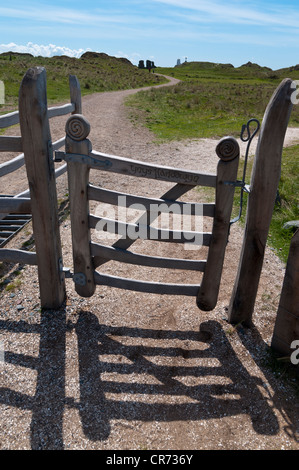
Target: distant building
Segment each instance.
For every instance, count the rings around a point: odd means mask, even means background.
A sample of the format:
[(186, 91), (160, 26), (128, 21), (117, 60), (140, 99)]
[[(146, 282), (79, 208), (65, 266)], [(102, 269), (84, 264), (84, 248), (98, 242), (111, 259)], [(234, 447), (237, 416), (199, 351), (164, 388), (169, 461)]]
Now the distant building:
[(148, 69), (150, 71), (152, 69), (156, 68), (156, 67), (153, 61), (147, 60), (146, 59), (146, 64), (145, 66), (144, 60), (140, 60), (138, 66), (139, 69)]
[(181, 64), (181, 60), (179, 59), (177, 59), (177, 64), (175, 65), (180, 66)]

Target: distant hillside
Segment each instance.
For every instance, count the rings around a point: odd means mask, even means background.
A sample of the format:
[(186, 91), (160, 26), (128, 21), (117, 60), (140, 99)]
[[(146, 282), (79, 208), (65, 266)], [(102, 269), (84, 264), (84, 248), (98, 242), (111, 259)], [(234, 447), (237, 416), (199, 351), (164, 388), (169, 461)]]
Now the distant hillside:
[(299, 77), (299, 65), (292, 66), (284, 69), (275, 70), (249, 61), (239, 67), (235, 67), (229, 63), (219, 63), (194, 61), (195, 62), (186, 62), (171, 68), (158, 68), (157, 72), (167, 74), (183, 80), (202, 79), (229, 80), (227, 79), (236, 80), (255, 79), (265, 81), (278, 80), (287, 77), (298, 79)]
[(104, 53), (90, 52), (84, 53), (79, 59), (66, 56), (57, 56), (49, 58), (41, 57), (35, 57), (30, 54), (17, 53), (13, 52), (0, 53), (0, 80), (4, 81), (6, 105), (0, 107), (0, 112), (5, 112), (10, 109), (16, 107), (17, 103), (19, 87), (22, 79), (27, 69), (33, 66), (45, 66), (47, 74), (48, 98), (49, 102), (56, 102), (65, 100), (69, 98), (68, 81), (69, 74), (76, 75), (79, 79), (83, 95), (89, 93), (127, 89), (156, 85), (165, 82), (164, 78), (144, 70), (139, 69), (131, 63), (128, 59), (112, 57)]

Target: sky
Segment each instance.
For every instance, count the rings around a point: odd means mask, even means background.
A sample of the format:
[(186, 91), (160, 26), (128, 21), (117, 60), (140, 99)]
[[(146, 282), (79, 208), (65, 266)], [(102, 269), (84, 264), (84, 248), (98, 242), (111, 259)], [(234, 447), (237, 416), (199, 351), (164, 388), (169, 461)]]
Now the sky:
[(206, 61), (220, 63), (229, 63), (237, 67), (250, 61), (274, 70), (299, 64), (299, 0), (227, 0), (223, 1), (217, 0), (80, 0), (25, 0), (14, 0), (11, 4), (5, 0), (0, 0), (0, 53), (8, 51), (28, 52), (36, 56), (66, 55), (79, 57), (86, 51), (103, 52), (112, 56), (128, 58), (133, 64), (138, 65), (139, 60), (153, 60), (156, 66), (173, 67), (178, 61)]

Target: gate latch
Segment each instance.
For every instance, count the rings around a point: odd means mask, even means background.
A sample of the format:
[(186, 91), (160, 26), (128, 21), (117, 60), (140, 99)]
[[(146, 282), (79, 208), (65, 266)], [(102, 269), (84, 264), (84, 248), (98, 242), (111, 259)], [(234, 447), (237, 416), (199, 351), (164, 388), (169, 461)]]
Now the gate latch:
[(65, 278), (73, 279), (74, 283), (78, 285), (85, 286), (86, 284), (86, 277), (84, 273), (78, 273), (74, 274), (71, 270), (71, 269), (67, 267), (63, 267), (63, 264), (61, 259), (59, 259), (59, 269), (62, 274), (64, 277)]
[[(225, 184), (230, 184), (236, 187), (241, 187), (239, 215), (230, 221), (230, 225), (240, 220), (242, 214), (243, 206), (243, 192), (250, 193), (250, 185), (246, 185), (245, 183), (247, 164), (249, 153), (250, 146), (252, 141), (254, 137), (260, 129), (260, 122), (256, 119), (252, 118), (247, 123), (242, 126), (241, 134), (240, 137), (243, 142), (248, 142), (246, 150), (244, 165), (243, 172), (243, 177), (241, 181), (231, 182), (225, 182)], [(251, 123), (255, 123), (257, 125), (251, 134), (250, 127)], [(247, 136), (244, 135), (247, 130)]]
[(112, 162), (108, 159), (103, 160), (99, 160), (88, 155), (72, 153), (67, 153), (60, 151), (55, 151), (55, 157), (54, 162), (60, 162), (63, 160), (67, 162), (75, 162), (89, 165), (93, 167), (106, 168), (108, 168), (112, 166)]

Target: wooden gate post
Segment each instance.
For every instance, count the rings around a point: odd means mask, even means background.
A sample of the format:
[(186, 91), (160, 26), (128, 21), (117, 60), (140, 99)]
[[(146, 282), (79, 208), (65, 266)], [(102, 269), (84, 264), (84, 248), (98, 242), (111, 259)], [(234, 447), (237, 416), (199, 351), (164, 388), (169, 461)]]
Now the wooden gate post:
[(62, 257), (58, 215), (57, 197), (53, 156), (47, 106), (46, 72), (43, 67), (36, 67), (28, 70), (22, 81), (19, 93), (19, 112), (22, 143), (25, 160), (31, 200), (32, 220), (37, 255), (41, 308), (58, 309), (65, 300), (65, 286), (64, 277), (61, 271)]
[[(68, 178), (71, 218), (74, 273), (74, 279), (76, 292), (83, 297), (89, 297), (93, 295), (96, 287), (94, 280), (94, 270), (90, 247), (89, 212), (88, 188), (90, 168), (85, 162), (73, 160), (68, 160)], [(91, 142), (86, 138), (89, 134), (90, 130), (90, 126), (87, 120), (81, 114), (74, 114), (68, 120), (66, 124), (66, 154), (74, 154), (83, 158), (91, 152)]]
[(82, 112), (82, 105), (81, 90), (79, 81), (75, 75), (69, 75), (69, 77), (70, 99), (71, 103), (75, 105), (75, 108), (72, 114), (81, 114)]
[(229, 323), (241, 323), (250, 327), (252, 318), (264, 257), (264, 253), (277, 192), (281, 171), (281, 159), (284, 140), (292, 107), (291, 97), (292, 79), (285, 79), (276, 90), (271, 99), (265, 112), (258, 143), (251, 178), (250, 194), (248, 200), (245, 231), (238, 271), (230, 303), (228, 319)]
[(216, 148), (216, 153), (220, 159), (217, 166), (216, 197), (212, 239), (209, 248), (207, 263), (197, 297), (197, 304), (200, 309), (204, 311), (209, 311), (214, 309), (217, 303), (225, 253), (228, 240), (235, 188), (234, 184), (236, 183), (238, 170), (240, 150), (237, 140), (232, 137), (224, 137), (218, 144)]
[(292, 352), (291, 347), (292, 342), (299, 339), (299, 230), (297, 230), (292, 239), (291, 242), (287, 265), (276, 320), (271, 346), (280, 353), (290, 356)]

